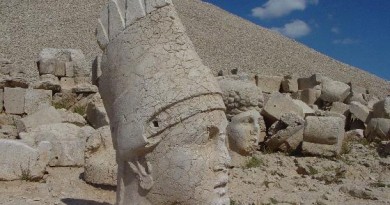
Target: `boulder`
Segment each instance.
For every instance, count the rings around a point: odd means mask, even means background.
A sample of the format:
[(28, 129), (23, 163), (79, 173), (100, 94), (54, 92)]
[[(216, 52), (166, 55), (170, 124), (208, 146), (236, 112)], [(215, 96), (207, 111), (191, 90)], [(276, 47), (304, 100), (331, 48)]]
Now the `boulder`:
[(304, 114), (302, 108), (294, 103), (292, 98), (290, 97), (277, 92), (273, 93), (272, 93), (269, 99), (265, 105), (263, 110), (262, 113), (265, 118), (270, 120), (272, 122), (279, 120), (283, 114), (288, 113), (294, 113), (301, 117), (304, 117)]
[(304, 120), (302, 117), (297, 115), (293, 113), (287, 113), (282, 115), (281, 119), (273, 124), (269, 129), (269, 133), (268, 134), (272, 136), (265, 142), (267, 149), (271, 151), (280, 150), (286, 152), (292, 152), (296, 150), (303, 140), (303, 136)]
[(52, 92), (51, 90), (33, 89), (27, 89), (26, 91), (24, 103), (24, 112), (29, 115), (34, 113), (43, 108), (51, 107), (52, 103)]
[(254, 110), (261, 111), (262, 106), (263, 108), (264, 97), (261, 89), (256, 86), (254, 82), (252, 82), (247, 79), (242, 79), (241, 76), (225, 76), (217, 78), (221, 89), (222, 89), (223, 97), (224, 102), (227, 109), (226, 112), (229, 119), (233, 116), (250, 110)]
[(100, 94), (96, 94), (92, 100), (88, 103), (86, 111), (86, 117), (91, 126), (97, 129), (104, 126), (109, 125), (109, 120), (104, 106), (102, 100), (100, 96)]
[(327, 102), (342, 102), (348, 97), (350, 93), (350, 86), (342, 82), (330, 80), (325, 80), (327, 81), (322, 82), (321, 96), (319, 97), (323, 100)]
[(344, 138), (345, 133), (344, 129), (345, 123), (343, 119), (339, 117), (328, 117), (308, 116), (306, 120), (303, 137), (302, 153), (306, 155), (311, 155), (329, 157), (335, 156), (340, 154)]
[(372, 118), (369, 122), (365, 131), (365, 136), (371, 141), (383, 141), (390, 140), (390, 119), (380, 118)]
[(35, 149), (20, 141), (14, 140), (10, 140), (0, 139), (0, 180), (4, 180), (8, 181), (13, 180), (19, 180), (36, 181), (42, 179), (45, 173), (46, 167), (50, 160), (51, 146), (50, 142), (44, 141), (39, 143), (37, 148)]
[(85, 132), (79, 127), (75, 125), (67, 123), (58, 123), (56, 124), (46, 124), (35, 128), (27, 133), (20, 133), (21, 139), (27, 143), (33, 146), (43, 141), (48, 141), (53, 145), (52, 153), (49, 164), (51, 166), (75, 166), (79, 167), (84, 165), (84, 153), (86, 138), (89, 136), (84, 136)]
[(314, 105), (317, 101), (321, 95), (321, 90), (316, 88), (310, 88), (302, 90), (300, 94), (300, 98), (298, 98), (307, 104), (310, 105)]
[(350, 109), (349, 105), (346, 104), (341, 102), (333, 102), (331, 107), (330, 111), (333, 112), (341, 114), (345, 116), (348, 116), (350, 114), (349, 107)]
[(264, 92), (268, 93), (279, 92), (281, 88), (282, 80), (283, 82), (283, 77), (279, 76), (270, 76), (260, 75), (256, 75), (255, 77), (256, 81), (256, 85)]
[(381, 100), (374, 104), (373, 109), (373, 117), (376, 118), (385, 118), (390, 119), (390, 96), (389, 96), (382, 100)]
[(4, 104), (5, 112), (9, 114), (23, 114), (24, 112), (25, 99), (26, 89), (20, 88), (10, 88), (6, 87), (5, 89), (4, 87)]
[(28, 132), (37, 127), (41, 125), (57, 123), (61, 123), (62, 122), (62, 118), (59, 112), (53, 107), (49, 107), (40, 110), (36, 112), (31, 115), (29, 115), (16, 121), (16, 125), (18, 130), (18, 132)]
[(343, 119), (339, 117), (332, 117), (312, 116), (308, 116), (306, 119), (304, 134), (304, 141), (307, 142), (332, 145), (340, 143), (343, 138), (345, 133), (344, 129), (345, 123)]
[(368, 107), (364, 105), (359, 102), (355, 101), (352, 101), (349, 106), (350, 112), (360, 120), (365, 123), (368, 123), (371, 117), (371, 113)]
[(315, 112), (315, 111), (305, 103), (304, 102), (300, 100), (296, 100), (294, 99), (293, 101), (295, 105), (298, 105), (301, 109), (302, 107), (303, 113), (306, 115), (304, 116), (309, 115), (316, 113)]
[(40, 79), (39, 81), (34, 83), (33, 86), (33, 88), (37, 89), (52, 90), (53, 92), (53, 93), (62, 91), (61, 90), (61, 85), (59, 79), (55, 76), (51, 74), (40, 75)]
[(60, 113), (62, 120), (62, 121), (60, 122), (73, 124), (80, 127), (86, 126), (87, 122), (84, 118), (84, 117), (77, 113), (75, 113), (68, 111), (65, 109), (58, 109), (60, 110), (56, 110)]
[(314, 88), (319, 85), (324, 81), (332, 80), (320, 74), (315, 74), (308, 78), (298, 78), (298, 86), (299, 90), (311, 89)]
[(285, 76), (282, 82), (282, 91), (288, 93), (293, 93), (298, 91), (298, 79), (290, 75), (286, 76)]
[(84, 179), (88, 183), (94, 184), (103, 185), (117, 186), (116, 178), (117, 180), (117, 167), (115, 151), (113, 145), (109, 126), (105, 126), (100, 128), (93, 134), (87, 139), (85, 151)]

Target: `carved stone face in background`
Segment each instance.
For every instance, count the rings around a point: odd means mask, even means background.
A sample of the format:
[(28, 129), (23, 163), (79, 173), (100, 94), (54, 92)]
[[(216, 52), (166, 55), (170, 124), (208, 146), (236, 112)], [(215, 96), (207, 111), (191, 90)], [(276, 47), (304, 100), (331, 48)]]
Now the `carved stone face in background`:
[(253, 110), (242, 113), (235, 116), (231, 119), (231, 123), (228, 126), (227, 131), (229, 138), (229, 144), (231, 149), (243, 155), (248, 155), (254, 152), (258, 146), (260, 134), (260, 127), (259, 122), (260, 114), (256, 111)]

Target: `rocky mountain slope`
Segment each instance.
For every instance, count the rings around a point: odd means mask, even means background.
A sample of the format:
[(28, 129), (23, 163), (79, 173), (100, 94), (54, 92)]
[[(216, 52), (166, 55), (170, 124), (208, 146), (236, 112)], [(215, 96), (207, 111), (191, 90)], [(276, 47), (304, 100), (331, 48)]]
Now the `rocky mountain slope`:
[[(236, 68), (251, 74), (276, 75), (296, 74), (301, 77), (308, 76), (315, 73), (320, 73), (337, 80), (345, 82), (353, 81), (359, 85), (367, 88), (377, 95), (383, 97), (390, 94), (390, 83), (371, 74), (339, 62), (317, 52), (299, 43), (251, 23), (207, 3), (197, 0), (173, 0), (176, 6), (180, 16), (199, 54), (206, 64), (212, 69), (215, 74), (222, 70), (226, 72)], [(14, 68), (22, 71), (32, 78), (39, 77), (35, 69), (35, 61), (40, 50), (47, 47), (58, 48), (80, 48), (90, 62), (100, 52), (94, 36), (97, 18), (102, 7), (108, 0), (85, 0), (81, 1), (67, 0), (58, 2), (53, 0), (42, 0), (38, 2), (15, 0), (13, 1), (0, 1), (0, 19), (4, 20), (0, 30), (0, 54), (11, 60)]]

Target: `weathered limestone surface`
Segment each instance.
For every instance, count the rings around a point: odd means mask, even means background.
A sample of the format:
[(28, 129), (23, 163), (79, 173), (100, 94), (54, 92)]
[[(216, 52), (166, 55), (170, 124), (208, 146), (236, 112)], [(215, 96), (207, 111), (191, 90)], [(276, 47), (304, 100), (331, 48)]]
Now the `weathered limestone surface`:
[(353, 101), (352, 103), (351, 101), (349, 108), (350, 106), (350, 112), (360, 120), (365, 123), (368, 123), (371, 117), (371, 113), (368, 107), (367, 107), (359, 102)]
[(390, 97), (386, 97), (386, 98), (374, 104), (373, 109), (373, 117), (378, 118), (385, 118), (390, 119)]
[(53, 107), (47, 107), (49, 108), (44, 108), (36, 112), (31, 115), (29, 115), (16, 121), (16, 125), (18, 130), (18, 132), (28, 132), (37, 127), (41, 125), (57, 123), (61, 123), (62, 122), (62, 118), (59, 112)]
[(85, 152), (84, 179), (88, 182), (94, 184), (115, 186), (117, 183), (117, 165), (115, 157), (115, 152), (112, 141), (111, 134), (109, 126), (104, 126), (95, 131), (87, 140), (86, 145)]
[(22, 140), (32, 146), (36, 146), (38, 144), (43, 141), (47, 141), (51, 143), (53, 147), (51, 156), (49, 164), (51, 166), (80, 166), (84, 165), (84, 151), (86, 139), (89, 136), (84, 136), (84, 133), (81, 128), (75, 125), (67, 123), (59, 123), (55, 124), (48, 124), (39, 126), (27, 133), (19, 133)]
[(52, 92), (51, 90), (33, 89), (27, 89), (26, 91), (24, 103), (24, 112), (29, 115), (34, 113), (39, 110), (43, 108), (47, 108), (51, 106), (52, 102)]
[(0, 139), (0, 180), (17, 180), (21, 179), (28, 180), (38, 180), (42, 178), (44, 174), (50, 159), (51, 149), (51, 144), (46, 141), (39, 143), (37, 149), (35, 149), (22, 142), (15, 140), (10, 140)]
[(104, 126), (109, 125), (109, 119), (108, 117), (102, 101), (99, 94), (98, 93), (94, 100), (92, 100), (87, 106), (86, 113), (86, 117), (89, 123), (96, 129), (97, 129)]
[(286, 76), (285, 76), (282, 82), (282, 88), (283, 92), (291, 92), (291, 93), (299, 91), (298, 90), (298, 80), (297, 78), (290, 75)]
[(281, 76), (271, 76), (257, 75), (256, 78), (256, 85), (264, 92), (271, 93), (275, 92), (279, 92), (281, 88), (282, 80), (283, 82), (283, 77)]
[(294, 104), (299, 106), (302, 110), (305, 115), (314, 114), (315, 112), (312, 108), (307, 105), (307, 104), (300, 100), (297, 100), (293, 99)]
[(280, 119), (283, 114), (288, 113), (294, 113), (298, 115), (299, 116), (304, 117), (304, 114), (302, 108), (294, 103), (292, 99), (289, 97), (277, 92), (273, 93), (272, 93), (269, 99), (265, 105), (263, 111), (264, 116), (272, 121), (275, 121)]
[(365, 134), (368, 139), (373, 141), (377, 141), (390, 140), (390, 119), (380, 118), (375, 118), (371, 119), (367, 126), (366, 131), (365, 129)]
[(322, 86), (321, 94), (320, 98), (325, 101), (330, 102), (342, 102), (347, 98), (350, 93), (350, 87), (346, 84), (341, 82), (330, 80), (326, 80), (321, 84)]
[(24, 109), (25, 99), (26, 89), (20, 88), (10, 88), (6, 87), (5, 89), (4, 87), (4, 105), (6, 113), (13, 114), (22, 114), (24, 113)]
[(241, 113), (233, 117), (227, 128), (227, 133), (229, 140), (230, 149), (242, 155), (249, 155), (256, 151), (260, 138), (260, 126), (259, 119), (261, 119), (260, 113), (254, 110)]
[(339, 117), (327, 117), (308, 116), (306, 119), (304, 135), (304, 141), (313, 143), (333, 145), (338, 144), (344, 135), (344, 127), (345, 123), (343, 119)]
[(105, 50), (102, 59), (102, 74), (99, 80), (99, 87), (110, 122), (118, 167), (117, 204), (171, 204), (179, 202), (185, 204), (230, 204), (227, 189), (227, 166), (230, 160), (225, 142), (227, 121), (221, 91), (216, 80), (212, 75), (208, 67), (204, 66), (188, 36), (171, 2), (167, 0), (142, 1), (126, 0), (127, 8), (122, 2), (112, 1), (103, 9), (98, 23), (97, 36), (100, 47)]
[(331, 112), (335, 112), (341, 114), (345, 116), (348, 116), (349, 112), (350, 114), (349, 107), (350, 109), (349, 105), (345, 104), (341, 102), (334, 102), (333, 101), (332, 106), (330, 110)]

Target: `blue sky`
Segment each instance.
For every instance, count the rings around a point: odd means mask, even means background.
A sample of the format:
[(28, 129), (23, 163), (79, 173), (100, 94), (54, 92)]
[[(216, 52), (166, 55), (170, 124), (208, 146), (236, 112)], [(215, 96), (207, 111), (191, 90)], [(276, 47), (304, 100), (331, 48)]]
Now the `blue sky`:
[(390, 0), (204, 0), (259, 25), (268, 28), (272, 29), (308, 46), (335, 59), (348, 64), (365, 70), (387, 80), (390, 80)]

